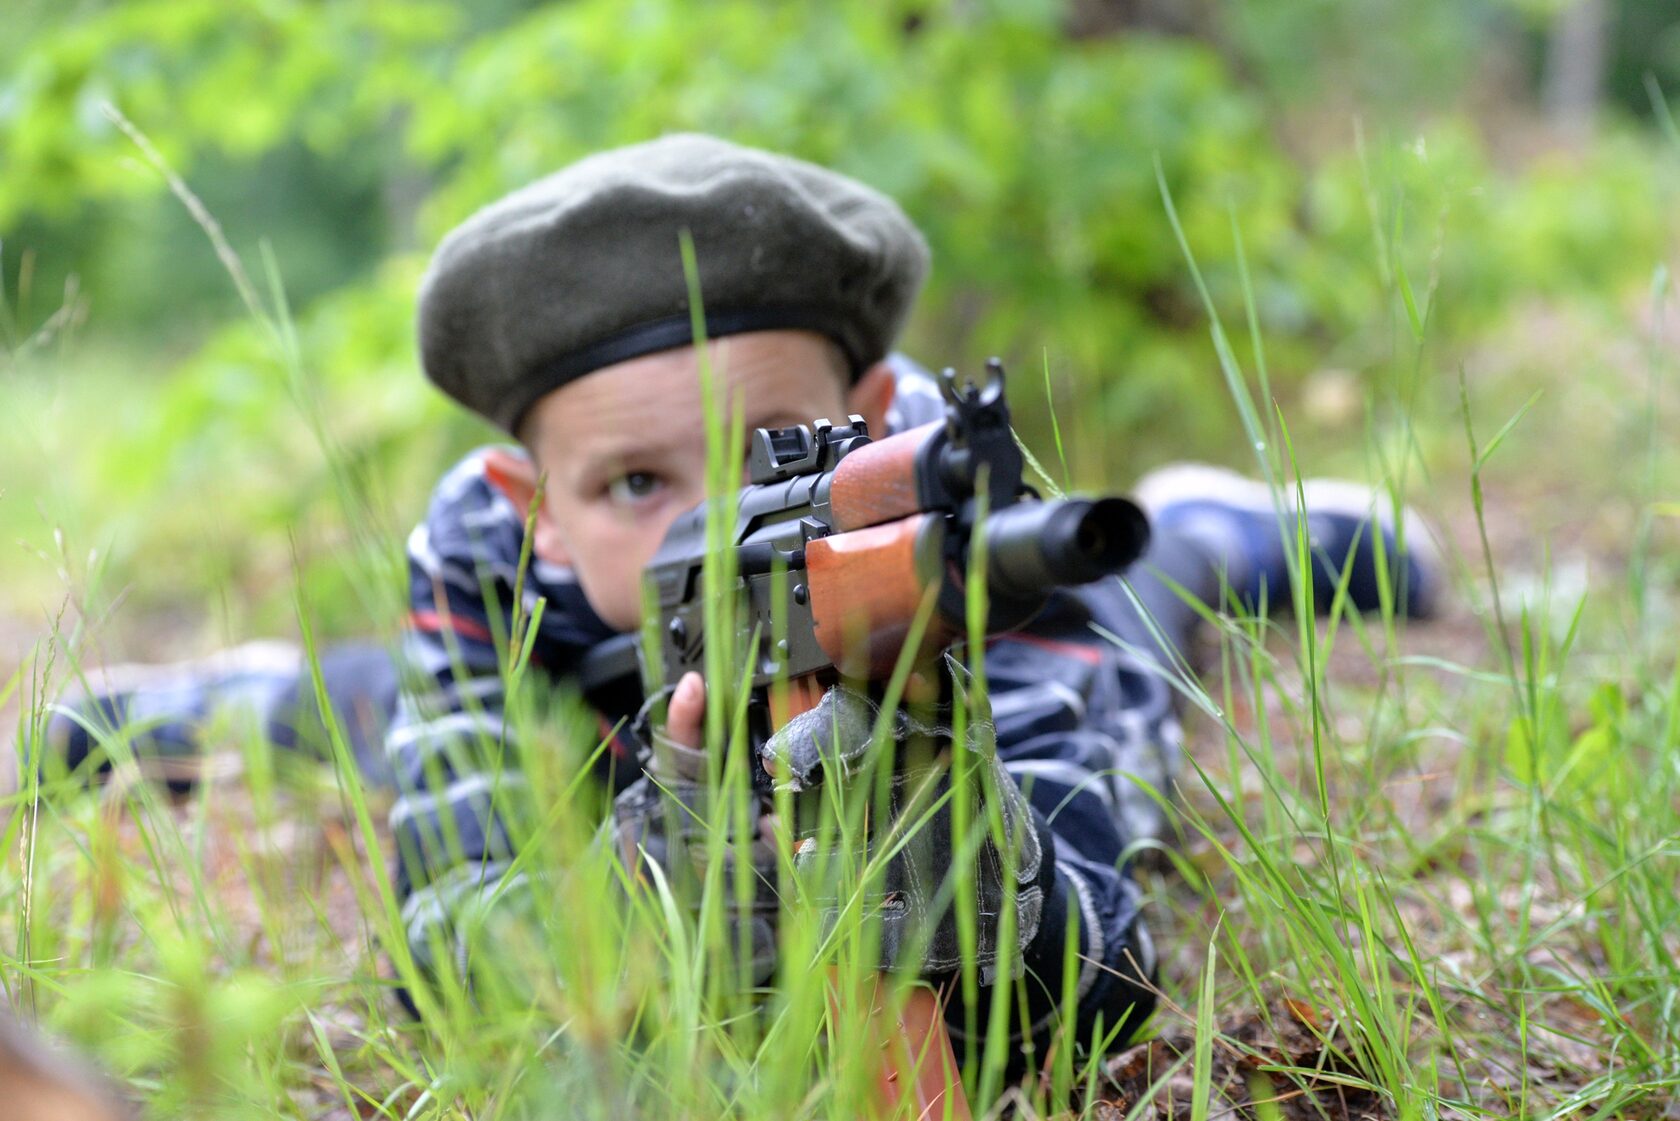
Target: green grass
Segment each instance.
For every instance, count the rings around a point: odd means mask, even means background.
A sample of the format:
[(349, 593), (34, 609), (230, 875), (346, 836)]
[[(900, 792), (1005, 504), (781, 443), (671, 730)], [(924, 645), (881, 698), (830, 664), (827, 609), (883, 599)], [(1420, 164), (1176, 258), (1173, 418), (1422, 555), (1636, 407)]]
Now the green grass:
[[(1079, 1053), (1064, 1030), (1041, 1083), (1006, 1085), (999, 1034), (962, 1059), (978, 1111), (1007, 1099), (1027, 1116), (1082, 1113), (1158, 1091), (1195, 1118), (1220, 1117), (1236, 1101), (1252, 1116), (1655, 1117), (1680, 1090), (1680, 648), (1674, 452), (1662, 439), (1676, 423), (1672, 340), (1627, 350), (1584, 327), (1567, 344), (1619, 362), (1588, 381), (1543, 352), (1465, 374), (1430, 344), (1437, 286), (1411, 278), (1386, 237), (1400, 222), (1375, 190), (1370, 200), (1396, 344), (1369, 396), (1360, 448), (1342, 450), (1271, 409), (1262, 320), (1245, 273), (1239, 276), (1251, 373), (1207, 299), (1232, 410), (1282, 513), (1297, 507), (1296, 478), (1358, 464), (1397, 499), (1419, 503), (1445, 527), (1455, 599), (1433, 628), (1351, 616), (1338, 594), (1327, 619), (1220, 617), (1210, 629), (1203, 674), (1174, 673), (1190, 714), (1190, 760), (1174, 802), (1179, 840), (1140, 864), (1162, 962), (1162, 1009), (1124, 1070)], [(533, 891), (468, 916), (476, 970), (471, 997), (457, 979), (427, 991), (419, 1024), (397, 1007), (394, 985), (416, 982), (386, 871), (392, 856), (379, 797), (354, 782), (345, 752), (323, 767), (275, 756), (250, 728), (224, 720), (209, 738), (219, 774), (177, 801), (141, 778), (122, 728), (104, 735), (116, 778), (94, 791), (34, 778), (46, 706), (132, 642), (124, 599), (140, 560), (110, 559), (91, 482), (6, 496), (2, 524), (44, 550), (23, 578), (48, 611), (19, 625), (35, 640), (0, 689), (17, 723), (22, 785), (3, 802), (5, 876), (0, 879), (0, 982), (16, 1013), (82, 1048), (125, 1084), (152, 1117), (860, 1116), (869, 1088), (869, 1037), (856, 995), (871, 979), (875, 936), (855, 902), (879, 866), (840, 858), (827, 875), (845, 906), (832, 929), (790, 890), (780, 976), (766, 993), (745, 996), (724, 916), (743, 884), (724, 872), (745, 805), (739, 719), (714, 704), (715, 801), (738, 827), (711, 831), (702, 879), (630, 891), (596, 839), (605, 808), (586, 776), (600, 734), (577, 703), (526, 675), (516, 693), (509, 747), (531, 788), (507, 800)], [(326, 614), (385, 623), (398, 537), (388, 508), (418, 509), (373, 460), (347, 448), (271, 272), (247, 297), (269, 337), (267, 410), (313, 435), (341, 571), (270, 589), (312, 651)], [(8, 388), (31, 405), (57, 399), (72, 416), (34, 430), (75, 465), (73, 434), (116, 401), (144, 410), (115, 380), (61, 392)], [(1053, 463), (1107, 433), (1075, 400), (1059, 400)], [(870, 797), (834, 798), (823, 824), (837, 851), (852, 849)], [(715, 482), (730, 457), (727, 402), (713, 402)], [(1560, 579), (1576, 554), (1592, 564), (1584, 596)], [(212, 639), (250, 638), (250, 618), (233, 610)], [(1303, 538), (1293, 535), (1299, 600), (1310, 606)], [(209, 598), (242, 598), (222, 569)], [(1673, 299), (1659, 271), (1650, 298), (1662, 309)], [(519, 626), (504, 638), (511, 666), (522, 648)], [(27, 483), (27, 452), (6, 461)]]

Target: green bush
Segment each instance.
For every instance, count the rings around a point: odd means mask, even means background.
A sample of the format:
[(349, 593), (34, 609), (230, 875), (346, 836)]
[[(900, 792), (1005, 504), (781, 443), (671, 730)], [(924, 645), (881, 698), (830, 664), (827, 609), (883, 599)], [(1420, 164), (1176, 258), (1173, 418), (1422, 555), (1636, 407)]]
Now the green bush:
[[(321, 553), (300, 544), (306, 572), (348, 534), (306, 420), (312, 410), (382, 493), (377, 521), (395, 537), (419, 513), (427, 483), (455, 453), (494, 434), (445, 407), (418, 377), (411, 327), (413, 285), (427, 248), (473, 208), (591, 151), (677, 129), (703, 129), (804, 156), (866, 179), (901, 200), (932, 242), (936, 269), (905, 346), (928, 364), (973, 368), (994, 352), (1015, 372), (1017, 413), (1028, 442), (1048, 446), (1045, 380), (1061, 410), (1075, 480), (1114, 485), (1165, 459), (1194, 456), (1246, 463), (1200, 305), (1161, 205), (1164, 182), (1222, 315), (1239, 325), (1251, 294), (1266, 337), (1273, 389), (1292, 412), (1312, 371), (1332, 366), (1371, 386), (1410, 361), (1397, 292), (1408, 281), (1443, 358), (1533, 298), (1618, 300), (1676, 233), (1662, 165), (1639, 134), (1620, 130), (1583, 153), (1542, 158), (1514, 174), (1493, 164), (1474, 125), (1456, 116), (1378, 127), (1357, 147), (1351, 116), (1313, 164), (1292, 157), (1280, 139), (1276, 89), (1237, 77), (1230, 46), (1132, 33), (1070, 41), (1061, 4), (1032, 0), (915, 5), (583, 0), (562, 5), (343, 4), (246, 6), (135, 0), (61, 23), (44, 8), (0, 95), (0, 222), (21, 224), (0, 264), (15, 292), (22, 248), (34, 249), (35, 296), (10, 334), (15, 348), (65, 273), (81, 273), (92, 343), (21, 390), (61, 477), (47, 483), (37, 454), (14, 456), (13, 478), (59, 496), (49, 518), (15, 508), (0, 518), (36, 539), (53, 519), (114, 531), (120, 573), (161, 596), (173, 580), (126, 559), (189, 552), (206, 534), (180, 496), (221, 502), (212, 540), (272, 621), (284, 620), (289, 525), (319, 529)], [(265, 238), (297, 308), (308, 410), (260, 327), (248, 321), (207, 241), (99, 105), (117, 104), (203, 194), (258, 281)], [(1253, 66), (1301, 21), (1279, 15), (1234, 26)], [(1442, 68), (1464, 26), (1436, 11), (1416, 47)], [(86, 437), (86, 407), (125, 403)]]

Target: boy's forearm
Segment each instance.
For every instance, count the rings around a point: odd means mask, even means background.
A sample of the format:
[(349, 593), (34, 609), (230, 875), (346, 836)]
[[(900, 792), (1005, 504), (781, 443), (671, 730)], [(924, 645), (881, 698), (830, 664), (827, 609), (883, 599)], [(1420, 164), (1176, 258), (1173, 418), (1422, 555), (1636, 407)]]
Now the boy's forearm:
[[(1021, 978), (1002, 984), (1010, 999), (1024, 998), (1023, 1006), (1010, 1012), (1010, 1036), (1018, 1046), (1031, 1040), (1032, 1046), (1013, 1053), (1043, 1055), (1069, 1015), (1075, 1018), (1074, 1036), (1088, 1046), (1099, 1031), (1110, 1046), (1123, 1044), (1154, 1009), (1155, 953), (1139, 911), (1139, 892), (1129, 879), (1112, 867), (1095, 865), (1067, 851), (1058, 852), (1056, 836), (1048, 823), (1036, 812), (1044, 854), (1039, 883), (1045, 897), (1039, 928), (1024, 950)], [(954, 1039), (963, 1040), (970, 1019), (984, 1037), (998, 986), (982, 987), (973, 1017), (962, 998), (960, 983), (953, 983), (947, 1000), (946, 1018)], [(1077, 958), (1071, 967), (1072, 991), (1067, 990), (1069, 941)]]

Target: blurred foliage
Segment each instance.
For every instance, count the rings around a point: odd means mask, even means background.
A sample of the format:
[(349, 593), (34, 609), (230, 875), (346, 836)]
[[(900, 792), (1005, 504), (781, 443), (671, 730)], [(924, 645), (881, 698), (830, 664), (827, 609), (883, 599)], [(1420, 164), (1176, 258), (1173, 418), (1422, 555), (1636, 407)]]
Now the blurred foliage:
[[(1277, 391), (1286, 408), (1315, 368), (1337, 367), (1367, 391), (1390, 375), (1400, 343), (1393, 295), (1402, 274), (1427, 296), (1432, 337), (1450, 348), (1537, 294), (1615, 300), (1673, 244), (1671, 178), (1633, 117), (1610, 114), (1601, 142), (1533, 159), (1517, 175), (1495, 165), (1485, 129), (1465, 113), (1489, 41), (1527, 58), (1554, 5), (1502, 0), (1395, 5), (1375, 0), (1286, 0), (1197, 6), (1189, 35), (1157, 35), (1117, 17), (1097, 33), (1069, 35), (1070, 7), (1048, 0), (793, 3), (576, 0), (567, 4), (164, 0), (21, 4), (0, 57), (0, 268), (11, 313), (0, 321), (14, 359), (0, 389), (39, 423), (0, 451), (0, 470), (46, 500), (38, 511), (0, 504), (6, 534), (42, 541), (42, 527), (67, 523), (73, 543), (110, 542), (124, 586), (178, 588), (178, 573), (147, 574), (136, 556), (181, 555), (237, 581), (251, 607), (219, 607), (227, 630), (283, 625), (292, 550), (347, 630), (362, 607), (332, 592), (345, 515), (323, 502), (333, 484), (297, 404), (320, 411), (342, 451), (390, 489), (371, 504), (396, 541), (449, 456), (490, 433), (439, 403), (418, 378), (411, 337), (412, 291), (427, 248), (475, 207), (598, 148), (691, 128), (793, 153), (858, 176), (900, 199), (934, 245), (935, 274), (906, 346), (925, 362), (970, 367), (996, 352), (1033, 388), (1046, 361), (1078, 478), (1122, 480), (1167, 457), (1242, 458), (1198, 303), (1162, 209), (1156, 163), (1220, 308), (1243, 322), (1238, 229)], [(265, 241), (297, 318), (314, 404), (300, 400), (262, 330), (245, 315), (203, 234), (101, 107), (108, 101), (134, 122), (199, 193), (260, 282)], [(88, 323), (80, 348), (31, 334), (54, 310), (71, 274)], [(1048, 431), (1041, 392), (1015, 393), (1029, 440)], [(1661, 20), (1648, 0), (1623, 0), (1627, 23)], [(1655, 66), (1674, 39), (1666, 29), (1641, 38)]]

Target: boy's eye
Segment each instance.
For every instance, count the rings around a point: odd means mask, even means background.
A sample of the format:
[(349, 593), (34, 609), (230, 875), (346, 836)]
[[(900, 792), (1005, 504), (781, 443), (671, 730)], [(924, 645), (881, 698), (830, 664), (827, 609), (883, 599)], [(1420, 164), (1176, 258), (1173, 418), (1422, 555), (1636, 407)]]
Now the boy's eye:
[(658, 476), (649, 472), (638, 471), (627, 473), (616, 478), (608, 484), (608, 495), (614, 502), (622, 504), (634, 504), (644, 501), (658, 492), (663, 484)]

